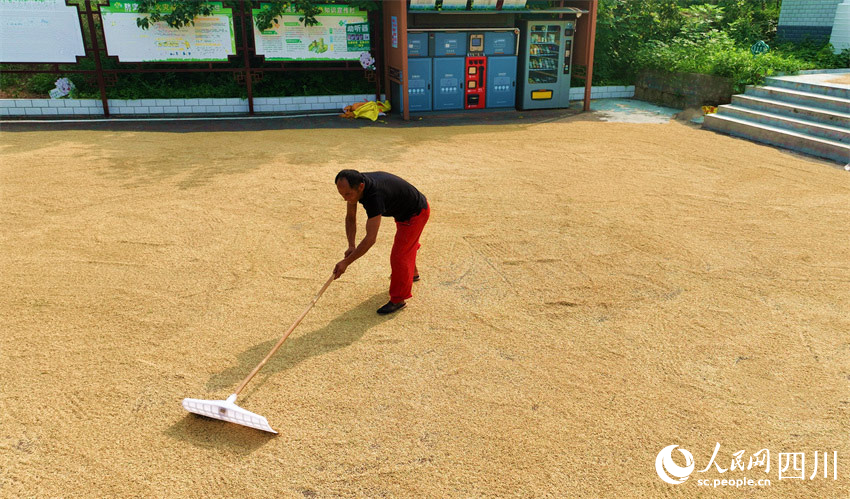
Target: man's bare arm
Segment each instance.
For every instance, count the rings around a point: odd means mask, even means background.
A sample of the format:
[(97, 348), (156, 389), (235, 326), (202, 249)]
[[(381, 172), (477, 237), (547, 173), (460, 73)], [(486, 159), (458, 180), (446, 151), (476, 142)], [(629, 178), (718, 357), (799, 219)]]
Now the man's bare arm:
[(348, 264), (352, 263), (366, 253), (374, 244), (376, 240), (382, 217), (378, 214), (377, 216), (367, 219), (366, 226), (366, 235), (360, 243), (350, 255), (346, 258)]
[(381, 221), (381, 215), (376, 216), (368, 219), (366, 223), (366, 235), (357, 247), (342, 260), (338, 262), (334, 268), (334, 275), (336, 279), (343, 274), (349, 265), (366, 253), (376, 242), (377, 236)]
[(345, 221), (346, 236), (348, 240), (349, 246), (344, 255), (346, 258), (355, 250), (356, 224), (357, 202), (353, 203), (347, 203), (347, 211)]

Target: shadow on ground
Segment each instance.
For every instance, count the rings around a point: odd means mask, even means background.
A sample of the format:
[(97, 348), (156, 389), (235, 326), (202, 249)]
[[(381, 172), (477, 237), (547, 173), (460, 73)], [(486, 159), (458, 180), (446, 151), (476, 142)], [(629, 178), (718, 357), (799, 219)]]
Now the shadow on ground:
[[(269, 361), (258, 374), (264, 376), (249, 385), (250, 391), (240, 396), (238, 403), (242, 405), (274, 374), (290, 369), (306, 359), (349, 346), (359, 340), (370, 329), (394, 316), (378, 316), (375, 311), (386, 299), (386, 292), (381, 292), (374, 295), (319, 329), (302, 336), (293, 337), (285, 342), (279, 351)], [(203, 448), (212, 448), (244, 455), (250, 454), (271, 440), (275, 435), (239, 425), (188, 413), (163, 433), (173, 439)], [(264, 358), (280, 338), (275, 339), (254, 346), (238, 355), (239, 365), (214, 374), (205, 387), (209, 393), (216, 393), (228, 388), (234, 388)]]
[[(360, 339), (371, 328), (395, 316), (380, 316), (375, 312), (387, 299), (386, 291), (374, 295), (338, 317), (322, 328), (300, 336), (290, 337), (257, 375), (262, 378), (247, 386), (251, 389), (239, 399), (244, 400), (259, 389), (271, 375), (290, 369), (306, 359), (328, 353), (351, 345)], [(276, 338), (257, 345), (237, 355), (240, 364), (213, 375), (206, 385), (208, 392), (219, 392), (229, 387), (234, 388), (268, 353), (280, 339)]]
[(206, 448), (247, 456), (267, 443), (274, 438), (274, 434), (236, 424), (187, 413), (183, 417), (162, 433), (177, 441), (191, 444), (197, 447)]

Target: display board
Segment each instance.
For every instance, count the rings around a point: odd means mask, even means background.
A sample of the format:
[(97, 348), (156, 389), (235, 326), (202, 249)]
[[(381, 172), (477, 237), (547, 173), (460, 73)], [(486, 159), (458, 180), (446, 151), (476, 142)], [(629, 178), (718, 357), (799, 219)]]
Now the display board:
[(85, 51), (78, 12), (75, 7), (65, 5), (64, 0), (0, 0), (0, 62), (11, 63), (75, 63), (77, 56), (85, 57)]
[(526, 6), (526, 0), (503, 0), (502, 6), (502, 10), (509, 10), (524, 9)]
[(497, 6), (497, 0), (471, 0), (471, 10), (495, 10)]
[[(121, 62), (163, 62), (167, 61), (200, 62), (226, 62), (229, 55), (235, 54), (235, 42), (232, 9), (224, 8), (220, 2), (209, 3), (214, 7), (212, 15), (195, 17), (194, 23), (179, 29), (172, 28), (162, 21), (151, 24), (149, 28), (144, 30), (137, 26), (136, 18), (147, 15), (137, 13), (138, 4), (134, 2), (113, 1), (111, 6), (101, 6), (104, 33), (109, 56), (117, 56)], [(164, 2), (166, 9), (168, 4)]]
[(436, 0), (410, 0), (409, 10), (436, 10)]
[(291, 6), (280, 16), (274, 19), (271, 27), (260, 32), (256, 24), (256, 16), (261, 9), (253, 9), (254, 19), (253, 24), (257, 55), (263, 55), (267, 61), (350, 60), (359, 60), (361, 52), (370, 52), (370, 36), (367, 12), (347, 5), (320, 5), (321, 13), (315, 17), (319, 24), (314, 26), (307, 26), (300, 20), (303, 16)]
[(441, 8), (443, 10), (466, 10), (468, 1), (466, 0), (443, 0)]

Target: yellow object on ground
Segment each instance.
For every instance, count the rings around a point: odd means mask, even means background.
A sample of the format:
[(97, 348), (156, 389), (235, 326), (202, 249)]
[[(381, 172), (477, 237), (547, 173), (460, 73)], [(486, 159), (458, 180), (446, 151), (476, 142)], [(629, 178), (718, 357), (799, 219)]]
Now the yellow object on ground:
[(344, 113), (340, 116), (348, 118), (367, 118), (376, 121), (380, 113), (387, 112), (392, 108), (388, 100), (381, 102), (369, 101), (356, 103), (344, 108)]

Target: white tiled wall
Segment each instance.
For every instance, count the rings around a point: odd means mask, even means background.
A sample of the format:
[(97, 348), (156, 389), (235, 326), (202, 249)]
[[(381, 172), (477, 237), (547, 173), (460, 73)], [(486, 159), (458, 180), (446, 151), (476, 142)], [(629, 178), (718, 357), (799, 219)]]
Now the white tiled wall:
[[(147, 115), (243, 114), (248, 112), (247, 100), (236, 98), (221, 98), (219, 99), (155, 99), (125, 100), (109, 99), (108, 103), (111, 115), (125, 116), (130, 115)], [(103, 111), (100, 99), (0, 99), (0, 116), (103, 116)], [(254, 111), (258, 113), (305, 112), (322, 111), (341, 111), (343, 107), (359, 101), (374, 99), (374, 94), (352, 95), (254, 98)], [(611, 86), (607, 87), (592, 87), (591, 99), (618, 98), (629, 98), (634, 96), (634, 86)], [(570, 89), (570, 100), (582, 100), (584, 96), (584, 87)]]
[[(630, 98), (634, 96), (635, 92), (635, 86), (611, 86), (597, 87), (595, 86), (591, 88), (591, 99), (622, 98)], [(583, 100), (585, 91), (584, 87), (573, 87), (570, 91), (570, 100)]]
[(782, 0), (779, 22), (779, 26), (819, 26), (832, 27), (837, 7), (843, 0)]
[[(108, 99), (110, 115), (134, 115), (217, 114), (248, 113), (248, 100), (237, 98), (220, 98), (218, 99), (152, 99), (130, 100)], [(100, 99), (0, 99), (0, 116), (34, 116), (57, 115), (69, 116), (88, 115), (104, 115)], [(374, 94), (269, 98), (254, 98), (254, 111), (258, 113), (283, 112), (341, 111), (344, 106), (363, 100), (374, 100)]]

